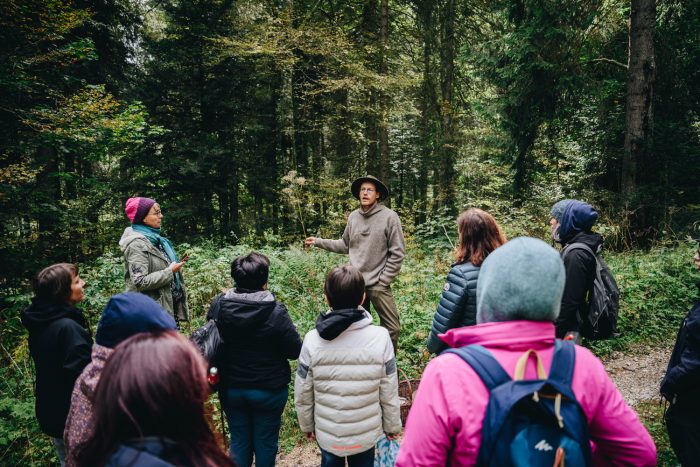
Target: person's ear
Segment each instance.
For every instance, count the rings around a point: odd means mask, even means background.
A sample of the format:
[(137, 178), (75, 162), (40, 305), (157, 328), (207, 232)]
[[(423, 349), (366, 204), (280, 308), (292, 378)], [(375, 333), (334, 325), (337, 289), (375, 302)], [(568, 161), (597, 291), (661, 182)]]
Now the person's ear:
[(263, 283), (262, 290), (267, 290), (268, 288), (268, 283), (267, 281), (264, 285)]

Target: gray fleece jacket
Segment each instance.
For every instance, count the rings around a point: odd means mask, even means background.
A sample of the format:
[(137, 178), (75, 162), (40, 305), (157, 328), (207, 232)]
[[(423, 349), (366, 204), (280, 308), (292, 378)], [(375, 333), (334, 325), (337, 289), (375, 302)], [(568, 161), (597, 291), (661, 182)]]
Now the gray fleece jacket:
[(332, 240), (316, 238), (315, 246), (336, 253), (349, 254), (349, 261), (351, 265), (359, 269), (362, 273), (367, 287), (378, 284), (388, 286), (400, 271), (405, 252), (405, 244), (399, 217), (394, 211), (377, 202), (369, 211), (365, 212), (360, 208), (352, 212), (349, 216), (345, 230), (341, 238), (337, 240)]

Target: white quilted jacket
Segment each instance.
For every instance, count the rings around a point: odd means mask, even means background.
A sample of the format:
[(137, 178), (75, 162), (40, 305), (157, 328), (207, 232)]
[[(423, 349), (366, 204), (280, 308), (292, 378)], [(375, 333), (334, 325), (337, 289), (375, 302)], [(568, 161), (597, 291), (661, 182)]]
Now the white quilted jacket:
[(342, 457), (360, 453), (372, 448), (382, 433), (400, 433), (401, 427), (396, 366), (392, 344), (386, 329), (372, 324), (371, 318), (366, 313), (365, 318), (352, 324), (332, 341), (323, 340), (315, 329), (306, 334), (302, 348), (295, 380), (295, 403), (300, 427), (303, 432), (315, 432), (318, 443), (322, 449)]

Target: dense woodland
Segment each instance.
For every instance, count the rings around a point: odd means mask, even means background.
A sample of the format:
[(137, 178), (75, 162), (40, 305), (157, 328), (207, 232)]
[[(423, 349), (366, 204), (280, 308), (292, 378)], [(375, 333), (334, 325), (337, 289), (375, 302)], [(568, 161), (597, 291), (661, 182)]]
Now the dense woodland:
[(392, 207), (401, 213), (405, 229), (423, 238), (444, 238), (443, 224), (452, 232), (455, 212), (469, 205), (485, 208), (525, 233), (545, 219), (550, 205), (560, 197), (581, 197), (602, 211), (601, 227), (613, 247), (645, 246), (662, 236), (692, 232), (698, 215), (700, 135), (700, 0), (365, 0), (99, 0), (3, 0), (0, 9), (0, 286), (17, 286), (41, 266), (54, 261), (83, 261), (113, 249), (126, 220), (122, 208), (129, 195), (156, 197), (164, 210), (166, 234), (176, 241), (284, 245), (316, 233), (339, 235), (352, 202), (347, 189), (349, 179), (370, 172), (390, 185)]

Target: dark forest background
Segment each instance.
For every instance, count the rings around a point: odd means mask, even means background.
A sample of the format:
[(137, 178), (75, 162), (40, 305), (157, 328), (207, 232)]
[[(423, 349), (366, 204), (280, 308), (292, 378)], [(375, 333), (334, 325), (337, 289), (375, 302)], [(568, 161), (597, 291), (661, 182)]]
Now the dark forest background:
[(612, 248), (644, 247), (663, 237), (698, 231), (700, 131), (700, 0), (434, 0), (311, 0), (245, 1), (221, 0), (3, 0), (0, 9), (0, 286), (13, 287), (51, 261), (85, 261), (113, 248), (126, 222), (122, 205), (134, 194), (158, 199), (165, 214), (164, 231), (173, 241), (285, 245), (312, 234), (338, 235), (353, 204), (348, 192), (349, 180), (370, 172), (391, 186), (391, 206), (401, 213), (405, 229), (426, 241), (452, 235), (455, 213), (469, 205), (488, 209), (518, 233), (529, 233), (535, 224), (545, 228), (549, 206), (562, 197), (584, 198), (603, 213), (600, 228)]

